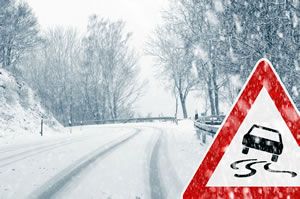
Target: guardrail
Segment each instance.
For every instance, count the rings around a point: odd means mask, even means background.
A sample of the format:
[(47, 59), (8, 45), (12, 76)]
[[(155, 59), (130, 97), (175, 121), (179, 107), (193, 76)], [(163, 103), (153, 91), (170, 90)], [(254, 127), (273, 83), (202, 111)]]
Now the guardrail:
[(164, 122), (169, 121), (173, 122), (177, 122), (177, 119), (174, 117), (148, 117), (146, 118), (133, 118), (119, 119), (101, 120), (97, 120), (81, 121), (77, 121), (70, 124), (69, 126), (73, 126), (90, 125), (105, 124), (109, 124), (126, 123), (130, 123), (147, 122), (162, 121)]
[(213, 125), (205, 124), (195, 121), (194, 122), (194, 126), (198, 129), (197, 131), (197, 135), (199, 139), (201, 139), (204, 144), (206, 143), (206, 138), (207, 134), (213, 137), (214, 137), (214, 136), (218, 130), (219, 129), (219, 125)]
[(219, 125), (213, 125), (205, 124), (195, 121), (194, 122), (194, 126), (201, 130), (205, 131), (214, 135), (218, 131), (219, 127)]

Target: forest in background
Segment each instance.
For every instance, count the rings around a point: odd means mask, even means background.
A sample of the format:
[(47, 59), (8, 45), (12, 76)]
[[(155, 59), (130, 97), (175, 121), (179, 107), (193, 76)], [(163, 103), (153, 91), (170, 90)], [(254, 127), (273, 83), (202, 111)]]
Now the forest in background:
[(37, 19), (29, 6), (26, 2), (19, 2), (12, 0), (2, 0), (0, 7), (0, 39), (0, 64), (19, 78), (24, 78), (38, 93), (44, 106), (53, 113), (56, 118), (61, 122), (66, 125), (71, 122), (124, 118), (132, 117), (134, 114), (133, 104), (141, 94), (141, 86), (137, 83), (138, 79), (139, 69), (137, 64), (138, 58), (137, 54), (130, 46), (131, 33), (125, 31), (125, 23), (122, 21), (111, 21), (107, 19), (100, 18), (95, 15), (90, 16), (86, 32), (82, 36), (76, 29), (60, 27), (55, 27), (46, 31), (41, 31)]
[(231, 105), (258, 60), (265, 57), (271, 61), (299, 110), (300, 107), (300, 42), (300, 0), (286, 0), (282, 1), (274, 0), (269, 1), (261, 0), (250, 1), (242, 0), (170, 0), (170, 7), (163, 14), (164, 23), (158, 27), (147, 48), (147, 53), (156, 57), (158, 70), (171, 89), (176, 100), (176, 107), (180, 105), (184, 116), (188, 117), (186, 106), (188, 95), (194, 90), (199, 91), (206, 100), (206, 110), (200, 110), (202, 114), (220, 115), (222, 103)]
[[(217, 0), (169, 0), (169, 8), (162, 12), (163, 22), (152, 35), (145, 49), (147, 55), (154, 56), (157, 62), (156, 69), (161, 78), (176, 100), (175, 115), (177, 115), (180, 105), (184, 118), (188, 117), (187, 108), (187, 99), (192, 91), (197, 91), (206, 102), (204, 110), (198, 110), (204, 114), (218, 115), (222, 113), (222, 104), (232, 104), (243, 84), (258, 60), (263, 57), (268, 58), (273, 64), (298, 108), (300, 108), (300, 100), (299, 96), (300, 88), (300, 5), (299, 0), (271, 1), (259, 0), (255, 1)], [(25, 79), (37, 92), (44, 106), (61, 122), (66, 125), (71, 121), (80, 121), (124, 118), (135, 116), (134, 104), (142, 92), (143, 85), (139, 79), (139, 69), (138, 62), (139, 56), (130, 44), (132, 33), (127, 32), (123, 21), (113, 21), (93, 15), (89, 17), (86, 31), (79, 34), (76, 29), (61, 27), (56, 27), (44, 31), (40, 30), (38, 21), (29, 5), (25, 2), (13, 0), (0, 0), (0, 65), (13, 73), (16, 77)]]

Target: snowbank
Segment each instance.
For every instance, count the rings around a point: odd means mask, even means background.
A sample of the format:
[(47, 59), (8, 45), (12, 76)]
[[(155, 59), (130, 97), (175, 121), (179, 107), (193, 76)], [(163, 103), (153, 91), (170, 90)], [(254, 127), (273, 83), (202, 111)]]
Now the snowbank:
[(0, 139), (6, 137), (4, 138), (14, 137), (18, 135), (24, 134), (31, 135), (39, 134), (41, 126), (41, 118), (44, 117), (44, 133), (55, 132), (61, 132), (62, 126), (54, 118), (51, 113), (46, 112), (42, 107), (37, 96), (35, 94), (23, 81), (19, 81), (8, 72), (2, 68), (0, 68)]
[[(207, 150), (213, 139), (209, 136), (207, 136), (206, 144), (203, 144), (198, 137), (192, 120), (182, 120), (178, 122), (178, 125), (173, 124), (165, 128), (165, 140), (166, 138), (165, 146), (168, 147), (164, 149), (168, 155), (170, 160), (169, 165), (160, 165), (165, 171), (170, 169), (170, 164), (175, 171), (173, 175), (176, 173), (179, 182), (176, 189), (178, 189), (175, 193), (176, 196), (180, 195), (185, 189), (185, 186), (189, 183), (199, 166)], [(172, 196), (167, 198), (177, 198)], [(168, 195), (171, 196), (171, 193)]]

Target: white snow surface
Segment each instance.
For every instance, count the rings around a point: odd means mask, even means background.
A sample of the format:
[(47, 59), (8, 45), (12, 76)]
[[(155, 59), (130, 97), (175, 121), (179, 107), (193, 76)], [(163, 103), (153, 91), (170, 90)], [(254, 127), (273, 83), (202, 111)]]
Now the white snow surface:
[(47, 113), (40, 103), (38, 98), (33, 91), (24, 82), (20, 80), (16, 80), (11, 74), (4, 69), (0, 67), (0, 144), (3, 137), (9, 137), (14, 139), (21, 134), (39, 134), (41, 126), (41, 117), (44, 116), (44, 130), (46, 134), (50, 133), (58, 132), (62, 130), (62, 126), (55, 120), (51, 113)]
[(13, 139), (14, 143), (10, 142), (0, 147), (0, 199), (27, 198), (108, 198), (112, 199), (125, 198), (179, 198), (198, 167), (208, 145), (202, 145), (196, 134), (192, 120), (183, 120), (176, 124), (171, 122), (101, 125), (74, 127), (67, 129), (68, 133), (42, 137), (20, 136), (24, 139)]

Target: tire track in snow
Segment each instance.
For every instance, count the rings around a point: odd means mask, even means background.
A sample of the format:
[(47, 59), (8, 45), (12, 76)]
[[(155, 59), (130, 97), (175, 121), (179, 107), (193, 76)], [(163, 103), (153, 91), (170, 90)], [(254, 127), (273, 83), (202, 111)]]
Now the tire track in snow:
[(179, 198), (177, 197), (181, 195), (182, 190), (184, 186), (178, 175), (173, 163), (169, 157), (170, 152), (169, 154), (168, 141), (169, 143), (168, 136), (165, 135), (167, 134), (163, 134), (162, 139), (162, 143), (161, 148), (164, 153), (164, 154), (160, 156), (161, 163), (161, 167), (160, 169), (162, 173), (163, 171), (163, 181), (167, 191), (167, 196), (166, 198), (170, 199)]
[(42, 147), (46, 147), (54, 144), (58, 144), (64, 141), (70, 141), (81, 138), (85, 138), (89, 136), (82, 136), (82, 135), (75, 138), (64, 138), (52, 140), (50, 142), (45, 140), (44, 140), (41, 142), (39, 142), (40, 140), (35, 141), (35, 142), (23, 144), (18, 145), (14, 146), (5, 146), (1, 147), (0, 151), (0, 155), (1, 155), (12, 152), (26, 150), (30, 150), (36, 148)]
[(67, 185), (71, 183), (72, 179), (74, 178), (84, 171), (89, 166), (96, 161), (101, 157), (113, 151), (123, 144), (127, 142), (131, 139), (139, 134), (141, 130), (137, 130), (137, 131), (129, 136), (127, 135), (109, 142), (107, 144), (103, 145), (97, 149), (93, 152), (77, 161), (59, 173), (39, 188), (29, 196), (29, 198), (36, 199), (46, 199), (55, 198)]
[(54, 149), (68, 145), (79, 142), (81, 142), (85, 141), (91, 137), (84, 137), (85, 139), (80, 138), (76, 138), (65, 140), (55, 143), (46, 145), (46, 146), (35, 147), (28, 150), (20, 151), (22, 152), (17, 153), (1, 158), (0, 159), (0, 168), (25, 159), (31, 157), (35, 155), (38, 155), (45, 152), (50, 151)]
[(161, 180), (158, 160), (159, 154), (159, 150), (161, 143), (162, 132), (160, 132), (160, 134), (154, 146), (151, 156), (150, 163), (150, 167), (149, 178), (150, 182), (151, 198), (154, 199), (162, 199), (166, 198), (166, 192), (164, 188)]
[(167, 142), (166, 138), (163, 134), (163, 130), (159, 128), (152, 128), (157, 129), (160, 133), (159, 137), (158, 137), (153, 149), (151, 156), (150, 165), (150, 179), (151, 199), (161, 199), (172, 198), (170, 199), (177, 198), (181, 194), (181, 190), (183, 186), (173, 166), (171, 161), (168, 156), (167, 147)]

